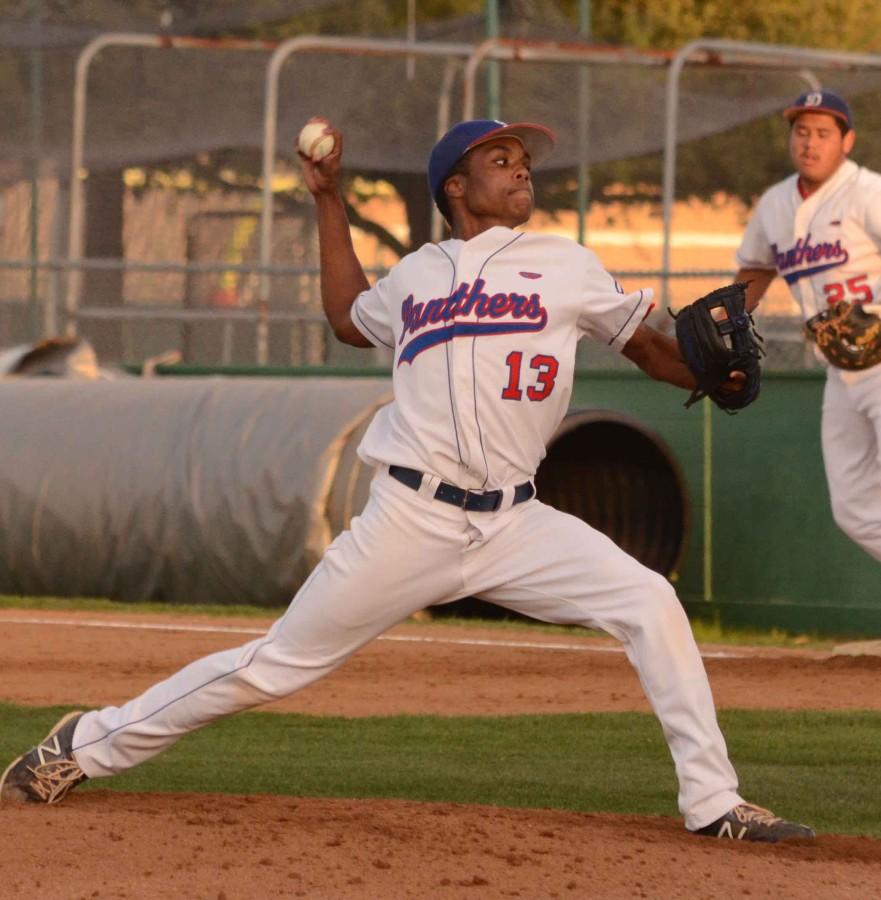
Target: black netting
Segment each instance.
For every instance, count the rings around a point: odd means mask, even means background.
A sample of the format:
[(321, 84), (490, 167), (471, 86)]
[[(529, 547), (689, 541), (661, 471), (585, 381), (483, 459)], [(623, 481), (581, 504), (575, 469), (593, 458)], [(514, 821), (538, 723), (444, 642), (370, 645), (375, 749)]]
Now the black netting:
[[(268, 50), (114, 47), (103, 48), (92, 64), (88, 78), (85, 158), (87, 166), (110, 168), (163, 162), (223, 148), (261, 149)], [(411, 71), (403, 58), (302, 51), (291, 57), (282, 71), (279, 89), (278, 151), (286, 154), (303, 122), (313, 114), (325, 114), (346, 128), (348, 165), (360, 170), (421, 172), (437, 132), (445, 63), (444, 59), (417, 59)], [(557, 132), (560, 146), (551, 165), (565, 169), (579, 160), (577, 136), (579, 104), (585, 111), (589, 132), (586, 161), (599, 162), (656, 153), (663, 147), (666, 100), (666, 66), (598, 62), (582, 68), (568, 64), (502, 62), (499, 111), (504, 118), (543, 121)], [(38, 115), (42, 159), (62, 171), (69, 165), (72, 126), (73, 76), (77, 50), (53, 49), (41, 52), (39, 104), (33, 97), (33, 50), (8, 49), (0, 62), (0, 119), (20, 126), (0, 131), (0, 157), (8, 162), (27, 160), (32, 154), (34, 116)], [(678, 140), (687, 141), (711, 135), (779, 111), (809, 84), (795, 69), (688, 66), (680, 82)], [(881, 72), (814, 71), (824, 83), (852, 98), (881, 89)], [(461, 63), (450, 96), (452, 119), (462, 117)], [(477, 115), (487, 113), (486, 77), (476, 80)]]
[[(255, 309), (259, 295), (259, 215), (266, 76), (272, 48), (245, 49), (223, 46), (107, 46), (96, 55), (89, 72), (84, 147), (86, 257), (127, 262), (128, 270), (85, 273), (80, 304), (101, 311), (126, 306), (145, 309), (145, 318), (117, 323), (106, 317), (79, 323), (111, 335), (105, 345), (115, 355), (133, 359), (183, 343), (193, 361), (254, 361), (254, 320), (235, 320), (229, 313)], [(65, 324), (66, 276), (63, 268), (21, 266), (29, 257), (62, 262), (66, 255), (75, 66), (82, 48), (99, 34), (128, 32), (206, 36), (236, 33), (239, 39), (296, 33), (286, 22), (303, 13), (352, 12), (350, 4), (318, 0), (264, 2), (247, 7), (239, 2), (119, 2), (108, 0), (44, 1), (42, 27), (32, 26), (30, 1), (0, 3), (0, 155), (0, 344), (18, 340), (23, 334), (56, 330)], [(291, 270), (271, 274), (267, 298), (272, 312), (302, 319), (272, 325), (269, 348), (274, 362), (328, 360), (332, 352), (318, 319), (315, 248), (311, 205), (297, 180), (291, 149), (299, 128), (311, 115), (324, 114), (344, 128), (347, 169), (353, 173), (388, 178), (408, 203), (409, 223), (381, 226), (402, 245), (428, 238), (428, 200), (423, 173), (446, 100), (450, 122), (463, 117), (463, 57), (418, 59), (311, 50), (290, 56), (280, 75), (276, 152), (278, 180), (272, 262)], [(475, 80), (475, 114), (544, 122), (558, 133), (558, 149), (538, 182), (539, 198), (551, 206), (573, 206), (576, 165), (589, 163), (595, 186), (638, 180), (655, 203), (659, 196), (670, 56), (623, 50), (587, 64), (522, 61), (498, 63), (498, 108), (491, 110), (486, 62)], [(778, 114), (801, 90), (818, 81), (852, 99), (859, 128), (876, 128), (881, 69), (737, 63), (731, 56), (723, 66), (698, 60), (685, 66), (679, 89), (677, 187), (680, 198), (723, 190), (745, 202), (786, 171), (785, 136)], [(475, 47), (486, 37), (482, 15), (475, 16), (420, 24), (417, 37)], [(507, 36), (578, 42), (577, 29), (561, 15), (507, 20), (503, 31)], [(696, 263), (720, 274), (665, 285), (673, 306), (715, 285), (733, 264), (733, 247)], [(806, 364), (797, 327), (774, 326), (786, 364)], [(216, 310), (224, 325), (147, 317), (150, 310)], [(863, 135), (853, 157), (878, 169), (878, 150)], [(366, 263), (377, 269), (392, 262), (393, 253), (372, 246)], [(658, 270), (659, 250), (628, 266)], [(783, 296), (774, 308), (795, 322)], [(108, 199), (96, 190), (102, 178), (115, 194)], [(374, 33), (400, 38), (386, 23)], [(660, 290), (665, 286), (654, 275), (646, 281)]]

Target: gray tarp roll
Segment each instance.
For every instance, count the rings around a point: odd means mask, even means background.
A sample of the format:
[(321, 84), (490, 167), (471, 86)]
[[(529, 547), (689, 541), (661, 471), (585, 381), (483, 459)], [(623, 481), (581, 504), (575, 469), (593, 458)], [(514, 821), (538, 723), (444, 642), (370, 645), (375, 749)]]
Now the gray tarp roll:
[(49, 379), (0, 380), (0, 592), (25, 595), (98, 596), (130, 600), (161, 599), (176, 602), (281, 604), (291, 598), (332, 537), (363, 504), (370, 473), (354, 456), (354, 449), (374, 411), (391, 397), (387, 379), (164, 378), (85, 382)]

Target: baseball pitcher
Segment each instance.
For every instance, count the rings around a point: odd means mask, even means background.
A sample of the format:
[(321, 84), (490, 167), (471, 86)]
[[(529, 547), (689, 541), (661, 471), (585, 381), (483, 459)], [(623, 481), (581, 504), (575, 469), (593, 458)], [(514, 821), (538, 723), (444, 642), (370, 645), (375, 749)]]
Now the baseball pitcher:
[[(590, 251), (565, 238), (518, 230), (533, 213), (532, 167), (550, 154), (555, 138), (544, 126), (478, 120), (459, 123), (439, 140), (428, 159), (428, 187), (451, 228), (451, 239), (422, 246), (371, 287), (355, 254), (340, 189), (343, 135), (327, 123), (321, 159), (301, 154), (305, 180), (315, 199), (319, 231), (322, 299), (328, 320), (339, 340), (358, 347), (382, 346), (393, 352), (394, 401), (376, 414), (359, 448), (360, 456), (375, 467), (369, 502), (334, 543), (268, 634), (241, 647), (202, 658), (125, 704), (65, 717), (42, 743), (9, 765), (0, 784), (0, 797), (53, 803), (86, 778), (105, 777), (139, 764), (211, 720), (295, 692), (333, 670), (367, 642), (424, 607), (472, 595), (546, 622), (603, 629), (622, 642), (663, 729), (678, 775), (680, 808), (688, 831), (718, 837), (763, 841), (813, 837), (813, 831), (743, 801), (717, 720), (710, 688), (687, 618), (670, 584), (583, 521), (544, 505), (535, 495), (534, 474), (570, 402), (577, 340), (587, 336), (621, 352), (650, 375), (693, 392), (699, 385), (674, 340), (644, 323), (652, 305), (651, 290), (624, 291)], [(743, 391), (743, 372), (724, 373), (720, 400)]]

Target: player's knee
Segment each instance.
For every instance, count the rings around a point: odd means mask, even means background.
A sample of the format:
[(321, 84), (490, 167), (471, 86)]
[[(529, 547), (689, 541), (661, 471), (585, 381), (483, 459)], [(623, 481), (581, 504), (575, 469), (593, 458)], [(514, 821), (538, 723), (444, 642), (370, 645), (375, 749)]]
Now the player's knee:
[(867, 517), (853, 510), (852, 506), (839, 502), (832, 502), (833, 519), (838, 527), (852, 540), (859, 544), (878, 539), (881, 534), (881, 520), (877, 517)]
[(650, 572), (646, 580), (646, 589), (656, 604), (663, 605), (678, 602), (673, 588), (669, 581), (661, 575), (655, 572)]
[(654, 620), (663, 621), (668, 620), (672, 617), (679, 618), (684, 617), (684, 612), (674, 589), (667, 579), (653, 571), (646, 579), (640, 594), (642, 618), (644, 622)]
[(845, 502), (839, 500), (833, 495), (831, 498), (831, 508), (833, 519), (838, 528), (848, 534), (853, 524), (853, 519), (848, 506)]

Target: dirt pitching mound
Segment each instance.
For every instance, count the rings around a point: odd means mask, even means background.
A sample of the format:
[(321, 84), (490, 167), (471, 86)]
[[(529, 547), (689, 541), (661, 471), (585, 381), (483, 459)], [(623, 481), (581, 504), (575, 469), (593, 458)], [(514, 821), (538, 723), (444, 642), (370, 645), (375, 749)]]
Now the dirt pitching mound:
[(340, 898), (564, 898), (569, 897), (626, 898), (763, 897), (861, 899), (878, 895), (881, 884), (881, 843), (863, 838), (822, 836), (812, 844), (746, 845), (690, 836), (675, 819), (588, 814), (397, 801), (367, 801), (191, 794), (142, 795), (96, 790), (79, 792), (59, 807), (9, 806), (0, 809), (0, 844), (6, 849), (1, 866), (3, 897), (78, 898), (204, 898), (214, 900), (279, 897)]

